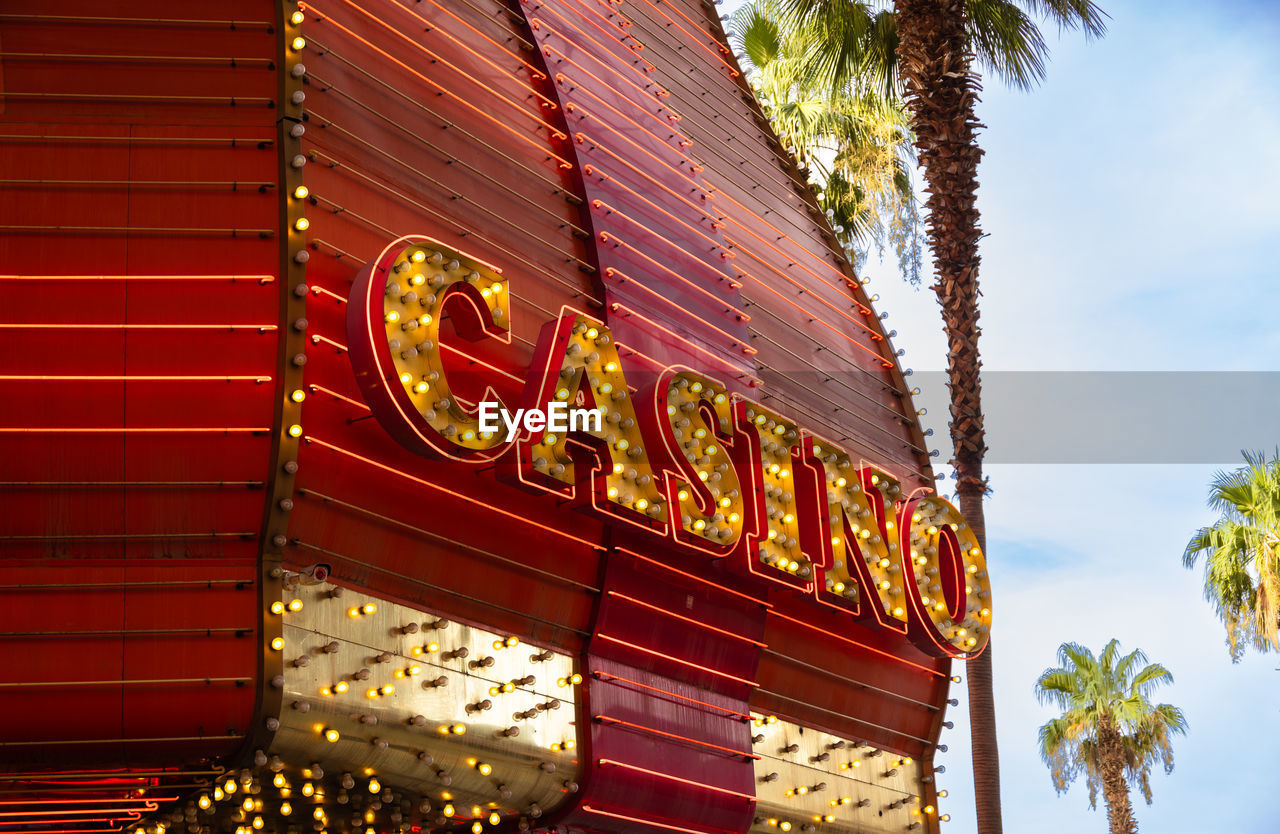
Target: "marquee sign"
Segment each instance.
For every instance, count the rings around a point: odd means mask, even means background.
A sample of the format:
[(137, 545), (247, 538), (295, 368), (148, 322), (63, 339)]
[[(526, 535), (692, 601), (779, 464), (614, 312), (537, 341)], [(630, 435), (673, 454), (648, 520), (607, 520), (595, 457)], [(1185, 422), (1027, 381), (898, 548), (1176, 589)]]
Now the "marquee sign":
[(612, 523), (635, 526), (687, 548), (725, 558), (733, 571), (777, 583), (821, 605), (843, 610), (870, 627), (903, 633), (920, 649), (936, 656), (970, 657), (984, 649), (991, 622), (990, 589), (983, 554), (971, 529), (954, 505), (921, 489), (905, 495), (893, 475), (697, 370), (671, 366), (636, 390), (629, 386), (621, 351), (607, 324), (568, 307), (543, 329), (519, 404), (522, 413), (590, 409), (602, 412), (603, 420), (575, 422), (567, 431), (550, 431), (537, 422), (513, 433), (481, 419), (481, 413), (512, 409), (487, 385), (481, 402), (467, 402), (454, 391), (442, 352), (442, 320), (449, 317), (458, 338), (509, 340), (510, 291), (500, 270), (429, 238), (408, 237), (395, 241), (363, 269), (353, 287), (347, 322), (352, 361), (366, 401), (387, 431), (414, 454), (465, 464), (495, 463), (499, 479), (530, 490), (556, 494)]
[[(934, 493), (925, 444), (887, 332), (812, 192), (742, 80), (711, 0), (238, 0), (157, 18), (153, 2), (15, 1), (0, 21), (5, 49), (1, 161), (25, 199), (2, 241), (7, 308), (0, 314), (6, 514), (0, 514), (6, 645), (19, 662), (0, 673), (0, 771), (9, 786), (0, 831), (235, 834), (567, 834), (938, 834), (945, 794), (935, 759), (955, 683), (951, 661), (983, 651), (992, 614), (984, 558), (961, 514)], [(49, 289), (71, 285), (95, 297), (92, 311), (71, 316), (47, 305)], [(65, 259), (67, 235), (92, 242), (91, 275)], [(95, 349), (69, 355), (60, 344), (91, 330)]]

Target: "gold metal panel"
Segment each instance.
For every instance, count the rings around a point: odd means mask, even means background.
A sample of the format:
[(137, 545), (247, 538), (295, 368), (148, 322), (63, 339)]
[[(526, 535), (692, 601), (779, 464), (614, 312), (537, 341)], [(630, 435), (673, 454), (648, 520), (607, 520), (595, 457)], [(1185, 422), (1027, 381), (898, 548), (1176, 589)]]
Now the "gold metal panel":
[[(438, 799), (447, 793), (457, 809), (477, 806), (514, 813), (553, 808), (577, 785), (574, 664), (568, 656), (525, 645), (512, 636), (494, 633), (362, 594), (322, 585), (298, 588), (283, 599), (285, 669), (282, 716), (273, 748), (288, 760), (319, 761), (325, 769), (374, 770), (382, 782)], [(293, 598), (303, 602), (299, 611), (288, 610)]]
[(753, 751), (762, 757), (755, 762), (757, 804), (755, 821), (749, 830), (755, 834), (776, 834), (780, 832), (832, 834), (898, 834), (905, 831), (936, 832), (939, 817), (937, 809), (923, 800), (925, 778), (932, 778), (918, 761), (851, 740), (776, 719), (771, 716), (752, 715)]
[(275, 736), (269, 749), (256, 751), (252, 768), (230, 773), (174, 810), (167, 822), (199, 833), (205, 825), (246, 834), (308, 830), (334, 832), (409, 831), (411, 826), (468, 828), (477, 833), (514, 821), (524, 831), (579, 790), (576, 690), (581, 681), (569, 656), (522, 644), (514, 636), (499, 634), (328, 584), (298, 585), (294, 574), (267, 616), (278, 619), (282, 634), (268, 648), (281, 656), (283, 672), (266, 684), (282, 697), (281, 715), (265, 719)]

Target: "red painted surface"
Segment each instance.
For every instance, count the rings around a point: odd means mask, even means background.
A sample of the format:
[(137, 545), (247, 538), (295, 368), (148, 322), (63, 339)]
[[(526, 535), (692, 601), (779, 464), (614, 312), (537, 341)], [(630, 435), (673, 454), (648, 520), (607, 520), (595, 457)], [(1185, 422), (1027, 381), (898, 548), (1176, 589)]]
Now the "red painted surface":
[[(106, 826), (148, 803), (116, 803), (125, 792), (156, 785), (156, 777), (130, 778), (128, 772), (200, 768), (199, 760), (236, 752), (253, 717), (259, 649), (256, 566), (273, 405), (278, 303), (274, 131), (271, 10), (268, 4), (232, 1), (206, 16), (244, 20), (238, 28), (175, 21), (196, 16), (167, 3), (14, 2), (3, 5), (0, 140), (0, 501), (0, 636), (6, 661), (0, 674), (0, 767), (8, 776), (6, 795), (25, 786), (37, 797), (58, 798), (63, 816), (43, 812), (13, 819), (38, 829), (81, 807)], [(170, 21), (105, 23), (74, 17), (114, 15)], [(110, 59), (58, 58), (64, 54), (122, 56)]]
[[(720, 560), (611, 525), (500, 481), (490, 469), (414, 456), (370, 416), (349, 361), (346, 300), (358, 270), (400, 235), (427, 235), (503, 269), (513, 295), (510, 342), (445, 335), (455, 377), (517, 403), (543, 326), (567, 306), (608, 322), (621, 343), (629, 380), (677, 362), (703, 371), (900, 477), (906, 491), (932, 483), (908, 396), (880, 327), (796, 173), (764, 126), (721, 41), (713, 9), (692, 1), (530, 0), (521, 4), (323, 0), (306, 3), (307, 312), (303, 443), (285, 558), (294, 566), (332, 562), (336, 581), (581, 655), (582, 670), (642, 683), (589, 679), (582, 720), (590, 723), (589, 754), (589, 766), (580, 805), (565, 821), (604, 830), (641, 830), (644, 820), (700, 831), (740, 831), (750, 822), (751, 760), (748, 730), (734, 714), (761, 710), (922, 758), (935, 734), (950, 665), (781, 585), (736, 573)], [(4, 58), (2, 69), (0, 293), (0, 491), (0, 625), (7, 655), (0, 686), (0, 739), (5, 768), (173, 767), (234, 752), (251, 722), (259, 673), (257, 572), (274, 418), (282, 294), (275, 133), (273, 4), (243, 0), (198, 12), (147, 0), (112, 6), (111, 15), (167, 20), (148, 24), (56, 21), (39, 15), (105, 15), (99, 3), (7, 4), (0, 26), (4, 52), (134, 55), (87, 61)], [(232, 27), (172, 22), (179, 15), (241, 21)], [(207, 64), (137, 56), (210, 56)], [(200, 678), (201, 683), (126, 684), (122, 682)], [(125, 634), (146, 629), (188, 629), (163, 636)], [(146, 742), (202, 735), (215, 742)], [(15, 379), (57, 375), (112, 379)]]

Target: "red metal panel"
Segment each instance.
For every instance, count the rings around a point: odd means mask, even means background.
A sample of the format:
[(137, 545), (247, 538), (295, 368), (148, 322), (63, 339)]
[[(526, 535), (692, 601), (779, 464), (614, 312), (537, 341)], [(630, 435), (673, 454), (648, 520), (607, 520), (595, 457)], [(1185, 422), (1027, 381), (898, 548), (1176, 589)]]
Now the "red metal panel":
[[(24, 660), (1, 674), (0, 732), (23, 745), (0, 752), (9, 762), (167, 764), (232, 753), (250, 726), (261, 651), (256, 580), (280, 386), (278, 363), (302, 372), (301, 445), (284, 549), (289, 564), (332, 563), (337, 581), (581, 655), (588, 675), (589, 771), (572, 824), (601, 829), (743, 830), (751, 820), (750, 732), (740, 716), (756, 709), (927, 758), (946, 694), (948, 661), (928, 658), (904, 640), (650, 534), (622, 530), (545, 494), (523, 491), (497, 479), (492, 468), (414, 457), (385, 431), (360, 397), (347, 349), (347, 300), (354, 275), (399, 235), (424, 235), (501, 269), (511, 293), (511, 341), (467, 341), (445, 326), (446, 364), (464, 399), (493, 388), (509, 405), (518, 402), (542, 327), (568, 307), (606, 321), (619, 337), (630, 383), (671, 362), (698, 368), (903, 479), (904, 491), (932, 484), (904, 382), (881, 327), (810, 195), (746, 92), (710, 7), (696, 2), (320, 0), (306, 5), (302, 156), (307, 227), (302, 286), (280, 287), (281, 221), (277, 176), (274, 4), (243, 0), (188, 14), (158, 0), (135, 0), (106, 14), (88, 0), (66, 0), (53, 12), (36, 1), (5, 7), (0, 125), (1, 269), (0, 416), (0, 596), (0, 629)], [(281, 297), (305, 296), (306, 321), (286, 316)], [(283, 333), (306, 341), (305, 354), (277, 356)], [(71, 636), (23, 633), (51, 616)], [(30, 722), (34, 704), (56, 721)]]
[(0, 691), (5, 770), (44, 764), (60, 770), (98, 767), (164, 768), (236, 750), (252, 717), (259, 648), (255, 568), (273, 407), (278, 300), (273, 96), (275, 87), (272, 3), (228, 2), (201, 15), (149, 0), (105, 6), (94, 2), (7, 3), (0, 21), (4, 50), (0, 222), (0, 398), (7, 404), (0, 425), (0, 595), (4, 600), (0, 631), (9, 657)]
[[(736, 272), (728, 267), (731, 254), (719, 232), (718, 216), (676, 112), (659, 96), (660, 90), (645, 70), (633, 63), (626, 18), (597, 3), (531, 1), (521, 3), (549, 74), (553, 78), (573, 140), (592, 220), (609, 321), (620, 341), (665, 364), (688, 361), (700, 352), (721, 361), (714, 371), (744, 391), (752, 374), (747, 335), (736, 289)], [(665, 334), (650, 323), (654, 318), (668, 327)]]
[[(538, 96), (538, 73), (520, 43), (526, 36), (504, 15), (479, 14), (471, 5), (432, 3), (363, 3), (329, 0), (308, 6), (308, 116), (305, 140), (311, 162), (303, 170), (311, 194), (307, 364), (304, 421), (309, 442), (299, 452), (299, 505), (290, 521), (291, 556), (299, 565), (322, 559), (334, 563), (337, 574), (414, 605), (449, 609), (453, 615), (573, 649), (587, 632), (596, 575), (600, 524), (577, 514), (566, 521), (556, 505), (494, 483), (492, 473), (412, 458), (377, 425), (360, 398), (345, 350), (346, 300), (355, 271), (397, 236), (410, 233), (429, 235), (503, 268), (513, 288), (511, 344), (450, 342), (457, 369), (481, 361), (472, 389), (492, 385), (508, 403), (517, 401), (538, 331), (566, 303), (585, 307), (594, 294), (586, 272), (593, 272), (570, 169), (563, 167), (554, 106)], [(424, 32), (416, 43), (407, 43), (398, 32)], [(567, 577), (577, 585), (548, 580), (547, 575)]]

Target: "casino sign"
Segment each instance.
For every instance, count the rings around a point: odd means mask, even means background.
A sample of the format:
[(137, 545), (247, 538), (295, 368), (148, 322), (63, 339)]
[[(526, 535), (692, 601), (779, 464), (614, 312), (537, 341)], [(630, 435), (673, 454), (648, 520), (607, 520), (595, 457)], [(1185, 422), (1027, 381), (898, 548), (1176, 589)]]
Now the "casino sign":
[(777, 141), (727, 45), (715, 3), (689, 0), (233, 0), (196, 10), (146, 0), (13, 0), (0, 15), (0, 291), (0, 598), (0, 832), (400, 834), (528, 831), (859, 834), (939, 830), (948, 818), (938, 753), (960, 661), (984, 650), (992, 620), (989, 577), (972, 529), (936, 487), (901, 355), (795, 161)]
[(419, 454), (462, 462), (498, 462), (499, 475), (515, 484), (556, 494), (615, 523), (626, 523), (684, 546), (725, 558), (738, 573), (770, 579), (818, 602), (847, 610), (866, 625), (908, 633), (923, 651), (959, 658), (982, 650), (990, 624), (985, 563), (975, 537), (955, 506), (924, 489), (905, 496), (897, 479), (870, 464), (855, 465), (847, 451), (698, 372), (674, 366), (663, 370), (636, 395), (628, 383), (618, 345), (607, 324), (570, 309), (544, 327), (519, 401), (530, 411), (572, 402), (604, 413), (603, 424), (590, 431), (524, 433), (518, 443), (505, 440), (495, 426), (486, 430), (477, 413), (453, 392), (442, 356), (439, 321), (452, 300), (454, 321), (471, 320), (460, 332), (478, 338), (503, 338), (510, 319), (510, 293), (500, 272), (432, 240), (396, 242), (357, 276), (348, 315), (348, 341), (364, 396), (387, 431)]

